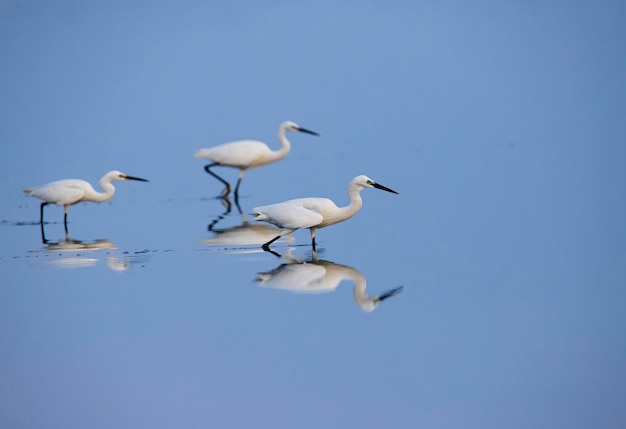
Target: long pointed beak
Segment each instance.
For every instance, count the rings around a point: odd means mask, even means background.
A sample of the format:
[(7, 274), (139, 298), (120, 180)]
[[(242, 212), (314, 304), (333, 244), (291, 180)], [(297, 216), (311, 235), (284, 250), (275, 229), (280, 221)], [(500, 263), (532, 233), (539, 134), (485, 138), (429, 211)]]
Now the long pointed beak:
[(396, 194), (398, 194), (399, 193), (391, 189), (377, 183), (372, 183), (372, 187), (373, 186), (378, 189), (379, 189)]
[(401, 286), (390, 290), (383, 293), (378, 297), (378, 301), (382, 302), (384, 300), (394, 296), (401, 292), (403, 290), (403, 286)]
[(149, 180), (141, 178), (125, 175), (125, 179), (128, 180), (133, 180), (138, 181), (149, 182)]
[(299, 126), (298, 131), (306, 133), (317, 136), (319, 136), (319, 134), (313, 131), (309, 130), (300, 127)]

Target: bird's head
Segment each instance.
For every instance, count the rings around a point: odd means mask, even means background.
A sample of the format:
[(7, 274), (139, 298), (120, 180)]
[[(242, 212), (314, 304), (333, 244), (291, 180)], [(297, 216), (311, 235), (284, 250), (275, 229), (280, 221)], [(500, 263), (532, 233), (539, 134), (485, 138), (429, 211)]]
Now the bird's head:
[(364, 175), (359, 175), (352, 180), (351, 185), (363, 188), (375, 188), (379, 189), (396, 194), (398, 194), (398, 192), (377, 183), (375, 181)]
[(113, 170), (109, 172), (102, 178), (107, 180), (108, 181), (127, 180), (131, 180), (148, 182), (148, 180), (146, 179), (130, 176), (126, 174), (116, 170)]
[(297, 131), (307, 133), (313, 135), (319, 136), (319, 134), (313, 131), (311, 131), (301, 127), (295, 123), (291, 121), (286, 121), (281, 124), (281, 130), (290, 131)]

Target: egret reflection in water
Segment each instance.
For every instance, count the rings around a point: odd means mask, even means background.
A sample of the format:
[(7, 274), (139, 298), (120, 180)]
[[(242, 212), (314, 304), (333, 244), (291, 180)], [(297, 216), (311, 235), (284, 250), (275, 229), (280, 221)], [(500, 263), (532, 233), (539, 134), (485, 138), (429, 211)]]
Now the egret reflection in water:
[[(217, 227), (218, 223), (224, 221), (231, 213), (233, 205), (228, 196), (220, 198), (226, 210), (222, 214), (218, 216), (207, 226), (207, 230), (212, 234), (210, 237), (201, 239), (202, 244), (233, 246), (258, 245), (262, 244), (273, 238), (282, 230), (269, 224), (251, 223), (243, 212), (237, 200), (235, 200), (235, 206), (241, 219), (240, 223), (234, 226), (219, 228)], [(296, 239), (291, 235), (284, 238), (286, 242), (291, 243)]]
[(360, 271), (353, 267), (336, 263), (326, 260), (318, 259), (314, 251), (310, 260), (300, 260), (291, 256), (292, 248), (288, 248), (286, 253), (281, 258), (286, 262), (271, 271), (258, 273), (255, 279), (259, 286), (286, 290), (296, 293), (321, 293), (334, 291), (344, 279), (354, 282), (353, 293), (354, 300), (364, 311), (373, 311), (385, 300), (398, 294), (403, 288), (402, 286), (391, 289), (377, 296), (371, 296), (366, 293), (366, 278)]
[(67, 231), (64, 238), (56, 241), (52, 241), (45, 238), (43, 226), (42, 224), (42, 241), (45, 246), (41, 249), (32, 250), (30, 253), (42, 253), (51, 256), (41, 261), (53, 267), (66, 268), (78, 268), (95, 266), (100, 260), (104, 260), (106, 264), (111, 270), (118, 271), (125, 271), (134, 263), (145, 261), (145, 257), (137, 257), (126, 255), (111, 255), (110, 251), (117, 250), (117, 246), (112, 242), (106, 239), (84, 240), (72, 239)]

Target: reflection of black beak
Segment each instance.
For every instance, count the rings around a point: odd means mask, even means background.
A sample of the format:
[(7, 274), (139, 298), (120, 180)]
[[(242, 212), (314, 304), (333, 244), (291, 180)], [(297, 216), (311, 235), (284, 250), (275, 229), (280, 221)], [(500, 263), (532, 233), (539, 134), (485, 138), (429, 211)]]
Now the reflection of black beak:
[(372, 186), (373, 186), (378, 189), (379, 189), (396, 194), (398, 194), (399, 193), (391, 189), (377, 183), (373, 183)]
[(382, 293), (378, 298), (379, 303), (380, 302), (384, 301), (384, 300), (394, 296), (401, 292), (403, 289), (403, 285), (399, 287), (395, 288)]
[(137, 181), (150, 182), (146, 179), (130, 176), (125, 176), (125, 179), (128, 180), (133, 180)]
[(319, 136), (319, 134), (313, 131), (308, 130), (303, 128), (298, 128), (298, 131), (306, 133), (317, 136)]

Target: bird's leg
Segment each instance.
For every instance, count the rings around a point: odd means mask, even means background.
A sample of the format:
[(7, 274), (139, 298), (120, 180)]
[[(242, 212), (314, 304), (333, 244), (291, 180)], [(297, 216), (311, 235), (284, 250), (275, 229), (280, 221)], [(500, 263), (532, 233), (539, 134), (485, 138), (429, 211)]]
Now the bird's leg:
[(41, 229), (41, 233), (42, 243), (44, 244), (48, 244), (48, 240), (46, 239), (45, 234), (44, 226), (43, 221), (40, 225)]
[(236, 189), (234, 193), (234, 199), (235, 203), (239, 208), (239, 202), (238, 189), (237, 189), (239, 185), (239, 181), (238, 181)]
[(264, 244), (263, 244), (262, 248), (264, 251), (268, 251), (272, 252), (270, 248), (269, 247), (271, 244), (282, 237), (282, 235), (281, 235), (276, 236), (276, 237)]
[(310, 228), (311, 234), (312, 244), (312, 248), (313, 252), (316, 252), (316, 229), (314, 228)]
[(68, 233), (67, 220), (67, 216), (69, 209), (69, 205), (65, 205), (64, 208), (64, 222), (65, 232)]
[(238, 198), (238, 193), (240, 185), (240, 184), (245, 173), (245, 169), (241, 169), (239, 175), (235, 188), (234, 193), (235, 204), (239, 205)]
[(243, 215), (243, 212), (240, 206), (237, 197), (235, 200), (235, 204), (238, 210), (240, 215)]
[(266, 251), (270, 252), (278, 256), (280, 256), (280, 255), (270, 249), (269, 246), (277, 240), (286, 235), (288, 235), (292, 233), (298, 229), (296, 228), (292, 228), (294, 229), (286, 229), (283, 231), (281, 233), (271, 240), (264, 244), (263, 243), (262, 249)]
[(209, 164), (204, 167), (206, 172), (214, 177), (225, 185), (225, 187), (223, 191), (222, 192), (221, 196), (224, 197), (228, 196), (231, 191), (231, 189), (229, 183), (218, 175), (209, 169), (212, 167), (221, 165), (218, 163), (212, 163), (214, 164)]
[(44, 213), (44, 207), (49, 203), (45, 202), (42, 202), (40, 206), (40, 224), (43, 225)]

